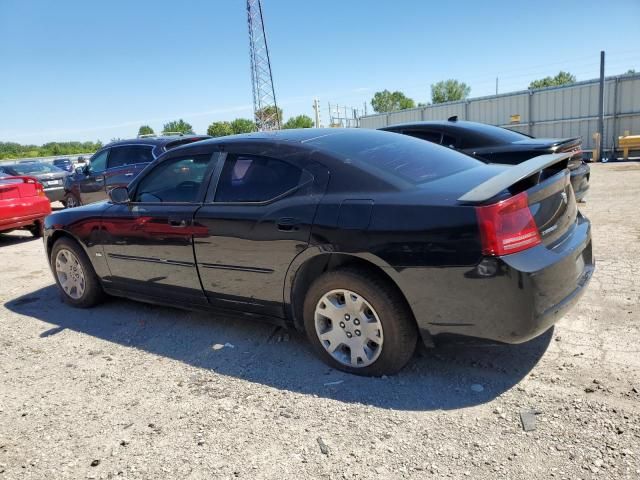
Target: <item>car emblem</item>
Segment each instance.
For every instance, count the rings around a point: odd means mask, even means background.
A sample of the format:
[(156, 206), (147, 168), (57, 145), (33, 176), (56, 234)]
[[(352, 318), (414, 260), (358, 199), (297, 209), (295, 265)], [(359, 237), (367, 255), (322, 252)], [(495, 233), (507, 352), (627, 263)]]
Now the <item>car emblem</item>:
[(565, 191), (562, 191), (561, 194), (562, 201), (566, 204), (568, 203), (568, 199), (567, 195)]

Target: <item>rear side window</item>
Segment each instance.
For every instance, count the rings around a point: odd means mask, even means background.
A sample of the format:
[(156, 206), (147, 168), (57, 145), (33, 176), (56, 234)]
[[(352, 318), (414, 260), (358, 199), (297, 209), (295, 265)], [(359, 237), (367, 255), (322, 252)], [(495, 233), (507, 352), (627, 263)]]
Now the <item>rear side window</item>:
[(402, 133), (407, 135), (424, 140), (434, 143), (440, 143), (441, 141), (442, 134), (438, 132), (419, 130), (407, 130)]
[(138, 202), (151, 203), (171, 202), (188, 203), (196, 202), (211, 158), (211, 154), (204, 154), (170, 159), (159, 164), (142, 179), (136, 189), (134, 201)]
[(471, 123), (473, 124), (460, 125), (455, 129), (462, 141), (461, 148), (477, 148), (495, 145), (509, 144), (517, 141), (521, 141), (530, 138), (525, 135), (505, 128), (479, 123)]
[(455, 147), (456, 145), (456, 141), (455, 137), (445, 134), (443, 134), (443, 138), (442, 139), (441, 144), (448, 147)]
[(108, 162), (109, 164), (109, 168), (113, 168), (127, 165), (143, 163), (151, 163), (154, 159), (152, 153), (152, 147), (148, 146), (124, 146), (120, 147), (112, 147)]
[(406, 135), (391, 134), (384, 131), (351, 129), (352, 130), (316, 138), (306, 143), (330, 152), (350, 163), (388, 181), (401, 180), (414, 185), (431, 181), (465, 170), (482, 165), (478, 160), (454, 150)]
[(303, 173), (301, 169), (281, 160), (260, 156), (238, 155), (229, 155), (226, 160), (218, 184), (215, 197), (215, 202), (263, 202), (271, 200), (293, 189), (299, 185)]

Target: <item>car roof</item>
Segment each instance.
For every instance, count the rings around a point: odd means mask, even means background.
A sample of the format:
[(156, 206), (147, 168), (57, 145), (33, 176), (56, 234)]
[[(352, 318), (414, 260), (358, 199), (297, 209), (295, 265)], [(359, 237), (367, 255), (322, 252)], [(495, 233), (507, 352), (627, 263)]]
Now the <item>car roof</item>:
[(102, 148), (124, 145), (133, 145), (137, 144), (146, 145), (163, 146), (176, 141), (199, 138), (204, 139), (211, 138), (207, 135), (192, 135), (171, 135), (152, 137), (151, 136), (147, 137), (119, 140), (109, 143)]
[(425, 127), (423, 128), (436, 127), (456, 127), (462, 129), (477, 130), (484, 127), (501, 128), (496, 126), (471, 121), (457, 120), (443, 120), (441, 121), (420, 121), (397, 124), (381, 127), (380, 130), (388, 130), (400, 128), (418, 128)]
[(202, 142), (205, 143), (233, 143), (242, 142), (248, 140), (266, 140), (278, 142), (297, 143), (303, 144), (313, 142), (313, 140), (334, 136), (343, 136), (356, 138), (360, 138), (364, 135), (381, 135), (388, 134), (372, 129), (348, 128), (302, 128), (300, 129), (292, 129), (257, 132), (219, 137), (211, 138)]

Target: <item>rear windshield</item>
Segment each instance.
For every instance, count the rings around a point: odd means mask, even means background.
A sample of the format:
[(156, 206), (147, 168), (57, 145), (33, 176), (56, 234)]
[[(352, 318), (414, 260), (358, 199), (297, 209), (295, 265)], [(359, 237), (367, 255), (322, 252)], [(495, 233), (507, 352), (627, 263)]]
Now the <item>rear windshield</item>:
[(335, 154), (371, 173), (389, 180), (400, 179), (415, 185), (435, 180), (465, 170), (479, 166), (483, 164), (469, 156), (438, 145), (405, 135), (375, 130), (353, 130), (344, 134), (328, 135), (311, 140), (307, 143)]
[(52, 173), (59, 173), (61, 170), (56, 167), (55, 166), (43, 163), (26, 163), (16, 164), (11, 167), (20, 174), (29, 174)]

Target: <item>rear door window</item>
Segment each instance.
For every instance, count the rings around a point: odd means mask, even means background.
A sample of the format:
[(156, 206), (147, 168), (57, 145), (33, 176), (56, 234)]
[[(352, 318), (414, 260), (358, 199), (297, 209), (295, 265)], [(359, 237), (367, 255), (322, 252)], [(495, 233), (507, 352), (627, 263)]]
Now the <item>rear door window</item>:
[(265, 202), (276, 198), (296, 188), (300, 183), (303, 176), (303, 170), (284, 161), (268, 157), (248, 155), (229, 155), (226, 160), (216, 189), (215, 202)]
[(149, 163), (154, 160), (152, 152), (153, 147), (149, 146), (136, 145), (134, 146), (130, 146), (112, 147), (108, 162), (108, 168), (113, 168), (142, 163)]

